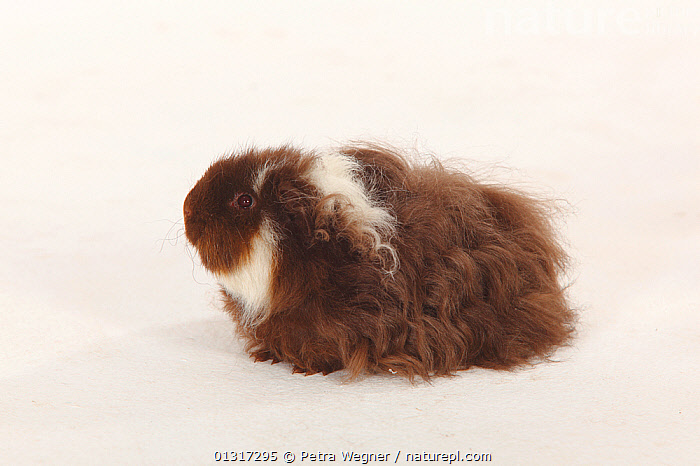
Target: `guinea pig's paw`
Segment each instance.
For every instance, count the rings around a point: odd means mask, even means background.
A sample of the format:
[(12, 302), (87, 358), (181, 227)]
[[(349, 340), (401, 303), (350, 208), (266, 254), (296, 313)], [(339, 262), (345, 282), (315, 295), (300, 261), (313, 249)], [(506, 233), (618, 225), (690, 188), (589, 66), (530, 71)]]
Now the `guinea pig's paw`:
[(251, 353), (251, 357), (253, 358), (254, 362), (262, 362), (270, 360), (272, 365), (281, 362), (278, 358), (273, 355), (270, 351), (266, 350), (259, 350)]
[(324, 375), (328, 375), (331, 371), (326, 369), (316, 368), (303, 368), (296, 365), (293, 365), (292, 373), (295, 374), (299, 373), (305, 376), (309, 376), (314, 375), (320, 373)]
[(307, 368), (303, 368), (293, 363), (293, 373), (303, 373), (305, 376), (314, 375), (319, 373), (325, 376), (342, 368), (340, 365), (329, 362), (314, 362)]
[(306, 376), (313, 375), (315, 374), (319, 372), (312, 369), (306, 369), (296, 365), (293, 365), (292, 372), (294, 374), (303, 374)]

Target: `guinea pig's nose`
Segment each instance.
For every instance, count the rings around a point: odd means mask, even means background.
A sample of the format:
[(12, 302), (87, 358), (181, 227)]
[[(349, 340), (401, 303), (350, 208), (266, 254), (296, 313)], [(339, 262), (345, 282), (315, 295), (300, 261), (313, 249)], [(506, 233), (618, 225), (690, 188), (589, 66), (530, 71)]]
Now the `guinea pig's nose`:
[(189, 218), (192, 214), (192, 210), (190, 204), (190, 198), (191, 197), (187, 196), (184, 203), (183, 208), (183, 212), (185, 219)]

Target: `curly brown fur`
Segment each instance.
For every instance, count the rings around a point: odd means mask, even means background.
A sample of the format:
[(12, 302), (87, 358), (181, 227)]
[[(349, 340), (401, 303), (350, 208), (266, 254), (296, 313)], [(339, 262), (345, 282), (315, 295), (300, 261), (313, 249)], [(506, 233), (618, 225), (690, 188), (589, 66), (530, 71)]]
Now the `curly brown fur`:
[[(557, 242), (546, 210), (539, 202), (507, 187), (478, 183), (467, 174), (444, 168), (438, 163), (415, 163), (383, 145), (349, 145), (329, 154), (316, 154), (286, 146), (277, 149), (251, 150), (215, 162), (188, 195), (184, 205), (187, 237), (199, 252), (204, 265), (221, 280), (226, 311), (232, 316), (255, 361), (290, 362), (295, 372), (327, 374), (344, 368), (352, 378), (363, 373), (392, 372), (411, 378), (442, 376), (475, 366), (504, 370), (544, 358), (571, 339), (575, 315), (567, 302), (559, 278), (565, 267), (566, 255)], [(249, 194), (255, 203), (250, 207), (240, 207), (240, 193)]]

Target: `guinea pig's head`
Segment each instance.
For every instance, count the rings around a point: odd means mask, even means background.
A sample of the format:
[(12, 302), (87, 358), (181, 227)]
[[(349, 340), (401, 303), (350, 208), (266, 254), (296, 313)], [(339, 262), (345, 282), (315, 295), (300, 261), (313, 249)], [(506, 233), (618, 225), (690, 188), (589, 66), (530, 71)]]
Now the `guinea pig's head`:
[(243, 310), (242, 319), (245, 325), (254, 325), (264, 319), (269, 308), (273, 278), (276, 266), (281, 256), (280, 237), (304, 238), (310, 225), (308, 215), (318, 202), (318, 190), (307, 179), (315, 163), (315, 158), (285, 146), (277, 149), (249, 150), (237, 155), (223, 158), (213, 163), (187, 195), (183, 207), (186, 237), (198, 252), (204, 267), (214, 274), (228, 295), (238, 300)]
[(255, 171), (254, 160), (248, 156), (239, 158), (226, 158), (219, 160), (213, 164), (191, 190), (186, 197), (183, 208), (186, 237), (199, 253), (203, 264), (207, 269), (215, 273), (220, 273), (231, 269), (247, 255), (247, 246), (259, 229), (262, 218), (262, 206), (264, 202), (250, 175)]
[(283, 214), (289, 215), (294, 203), (311, 196), (302, 196), (300, 184), (310, 187), (302, 180), (304, 172), (310, 169), (304, 165), (311, 163), (309, 158), (288, 146), (276, 149), (258, 150), (252, 149), (237, 155), (222, 158), (213, 163), (187, 195), (183, 207), (186, 237), (197, 250), (204, 266), (218, 276), (231, 273), (241, 266), (259, 259), (262, 249), (269, 256), (274, 254), (275, 240), (281, 224), (284, 228)]

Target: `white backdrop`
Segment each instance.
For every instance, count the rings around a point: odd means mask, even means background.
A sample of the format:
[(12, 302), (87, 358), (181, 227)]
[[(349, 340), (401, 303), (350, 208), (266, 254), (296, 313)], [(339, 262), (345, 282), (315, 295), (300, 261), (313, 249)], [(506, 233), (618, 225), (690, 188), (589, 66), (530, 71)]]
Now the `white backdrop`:
[[(323, 452), (385, 452), (404, 461), (407, 453), (488, 453), (495, 464), (690, 464), (697, 461), (699, 383), (700, 239), (700, 9), (691, 2), (490, 2), (485, 7), (466, 2), (355, 1), (350, 2), (136, 2), (3, 2), (0, 17), (0, 216), (0, 464), (215, 464), (215, 452), (263, 450), (282, 453)], [(302, 377), (285, 365), (252, 364), (218, 305), (215, 282), (188, 254), (181, 227), (181, 205), (187, 192), (213, 158), (247, 144), (272, 145), (287, 142), (312, 147), (366, 137), (468, 161), (477, 169), (570, 202), (564, 230), (573, 259), (570, 294), (582, 317), (575, 346), (557, 352), (558, 362), (508, 373), (478, 370), (414, 385), (393, 377), (373, 377), (347, 384), (340, 375)]]

